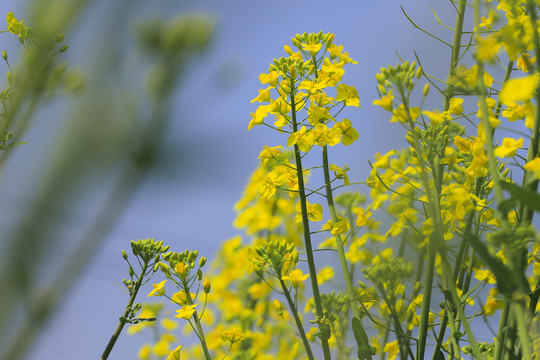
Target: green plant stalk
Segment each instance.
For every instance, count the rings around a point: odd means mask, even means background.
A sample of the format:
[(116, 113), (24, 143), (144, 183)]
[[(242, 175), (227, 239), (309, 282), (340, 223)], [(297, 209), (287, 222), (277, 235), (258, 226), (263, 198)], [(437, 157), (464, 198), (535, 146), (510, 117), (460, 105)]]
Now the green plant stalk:
[(424, 359), (428, 328), (429, 328), (429, 314), (434, 276), (435, 266), (435, 258), (437, 245), (441, 244), (443, 236), (440, 232), (442, 228), (440, 214), (437, 190), (435, 179), (432, 187), (430, 184), (429, 179), (426, 173), (427, 165), (424, 160), (421, 148), (421, 144), (412, 119), (410, 115), (408, 100), (402, 89), (400, 94), (407, 116), (407, 121), (410, 127), (410, 132), (413, 138), (413, 147), (416, 152), (420, 167), (420, 175), (428, 200), (429, 209), (428, 213), (430, 217), (434, 219), (434, 230), (428, 243), (428, 264), (426, 269), (421, 314), (419, 323), (418, 340), (416, 355), (416, 359)]
[[(211, 360), (210, 354), (206, 342), (204, 332), (197, 312), (196, 310), (193, 314), (193, 318), (196, 325), (198, 334), (197, 335), (201, 343), (205, 356), (206, 360)], [(189, 305), (193, 305), (193, 300), (189, 291), (189, 285), (187, 279), (182, 279), (183, 284), (184, 286), (184, 290), (186, 294), (186, 298), (188, 302)]]
[[(486, 100), (486, 91), (483, 79), (484, 70), (482, 62), (477, 61), (478, 69), (478, 85), (480, 92), (479, 98), (480, 100), (480, 107), (482, 114), (482, 121), (484, 125), (484, 131), (486, 139), (486, 147), (488, 158), (488, 169), (492, 178), (496, 201), (500, 204), (504, 199), (502, 188), (500, 184), (500, 176), (494, 154), (493, 139), (491, 128), (488, 117), (488, 110)], [(515, 310), (517, 306), (524, 306), (521, 302), (517, 305), (509, 306), (507, 321), (506, 325), (513, 322), (518, 316)], [(477, 29), (480, 22), (480, 0), (475, 0), (475, 22)], [(510, 227), (506, 219), (498, 211), (497, 213), (501, 222), (501, 226), (504, 231)], [(515, 348), (515, 336), (505, 337), (510, 343), (505, 346), (511, 350)], [(511, 328), (507, 326), (499, 326), (498, 339), (501, 340), (502, 332), (506, 327), (507, 332)], [(511, 261), (513, 271), (522, 271), (517, 269), (515, 261)], [(496, 353), (500, 353), (503, 349), (496, 349)], [(502, 346), (502, 342), (498, 341), (498, 347)], [(527, 333), (522, 333), (521, 336), (527, 336)], [(508, 299), (505, 301), (514, 301)], [(523, 314), (523, 311), (518, 312)]]
[[(454, 36), (452, 46), (451, 60), (450, 64), (449, 75), (451, 76), (455, 74), (455, 70), (458, 64), (460, 53), (460, 48), (463, 29), (463, 25), (466, 6), (467, 0), (460, 0), (458, 6), (457, 15), (454, 30)], [(446, 95), (444, 107), (445, 112), (449, 108), (450, 99), (454, 96), (454, 89), (453, 85), (449, 85), (446, 90)]]
[[(339, 233), (335, 237), (341, 267), (346, 286), (347, 296), (352, 302), (353, 316), (357, 318), (361, 326), (361, 330), (365, 335), (365, 331), (362, 324), (362, 320), (353, 287), (352, 282), (351, 274), (350, 274), (342, 239)], [(322, 149), (323, 167), (327, 202), (332, 222), (335, 223), (338, 221), (337, 213), (335, 207), (331, 185), (329, 166), (327, 145), (325, 144)], [(358, 349), (366, 359), (371, 359), (369, 342), (361, 345), (364, 348)]]
[[(318, 317), (322, 318), (324, 314), (318, 286), (317, 275), (314, 258), (309, 225), (309, 221), (307, 213), (307, 202), (306, 198), (302, 164), (300, 151), (297, 144), (294, 144), (295, 161), (296, 165), (299, 190), (298, 190), (300, 199), (304, 239), (306, 250), (306, 254), (311, 281), (312, 289), (316, 312)], [(296, 106), (294, 97), (294, 93), (291, 93), (291, 117), (293, 129), (293, 133), (298, 131), (298, 126), (296, 116)], [(324, 357), (325, 360), (331, 359), (331, 357), (328, 340), (321, 336), (321, 341)], [(294, 89), (294, 80), (291, 80), (291, 89)]]
[(428, 328), (429, 328), (429, 317), (431, 300), (433, 279), (434, 279), (435, 257), (435, 250), (431, 241), (428, 245), (428, 263), (426, 267), (426, 271), (424, 281), (424, 291), (422, 301), (420, 318), (419, 322), (418, 339), (416, 354), (416, 359), (425, 359), (425, 351)]
[(456, 285), (451, 274), (452, 270), (447, 258), (441, 256), (442, 272), (444, 285), (447, 287), (450, 292), (452, 300), (455, 306), (457, 311), (458, 319), (462, 322), (473, 352), (476, 359), (484, 359), (483, 355), (479, 350), (478, 345), (475, 339), (474, 335), (465, 315), (461, 301), (457, 293), (456, 289)]
[(310, 345), (308, 340), (301, 320), (299, 316), (293, 300), (288, 289), (283, 281), (280, 277), (279, 281), (282, 289), (285, 296), (290, 309), (292, 313), (298, 330), (307, 354), (309, 360), (313, 360), (315, 359)]
[[(527, 158), (527, 163), (539, 155), (540, 127), (540, 105), (540, 85), (536, 92), (536, 102), (535, 115), (531, 141), (528, 149)], [(518, 215), (524, 225), (532, 223), (534, 212), (521, 205), (519, 209)], [(537, 73), (540, 72), (540, 39), (537, 32), (534, 32), (533, 36), (536, 58), (535, 65)], [(538, 180), (534, 181), (530, 181), (530, 173), (524, 171), (522, 186), (527, 188), (532, 191), (538, 191)], [(535, 5), (533, 1), (527, 0), (527, 9), (533, 28), (537, 28), (537, 16), (535, 10)], [(539, 299), (540, 293), (536, 291), (530, 295), (529, 313), (534, 314)], [(540, 287), (540, 278), (536, 284), (536, 288)]]
[(521, 351), (524, 360), (532, 360), (531, 346), (528, 335), (529, 331), (529, 325), (527, 321), (528, 313), (524, 310), (525, 306), (521, 303), (524, 301), (516, 301), (511, 304), (514, 308), (515, 319), (517, 323), (517, 327), (521, 344)]
[(143, 264), (142, 270), (133, 290), (131, 296), (124, 312), (122, 316), (119, 321), (118, 325), (114, 332), (101, 357), (101, 360), (106, 360), (113, 348), (122, 330), (126, 323), (126, 320), (130, 313), (134, 302), (139, 290), (141, 286), (148, 267), (148, 263), (146, 260)]

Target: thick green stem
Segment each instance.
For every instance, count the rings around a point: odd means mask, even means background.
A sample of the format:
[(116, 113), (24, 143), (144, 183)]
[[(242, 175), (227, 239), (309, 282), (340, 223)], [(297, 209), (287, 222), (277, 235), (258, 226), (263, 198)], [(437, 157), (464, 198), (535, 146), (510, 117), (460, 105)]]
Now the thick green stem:
[(311, 348), (304, 329), (293, 300), (288, 289), (285, 284), (283, 280), (279, 279), (282, 290), (285, 296), (290, 309), (292, 313), (298, 330), (307, 354), (309, 360), (313, 360), (315, 359)]
[[(298, 145), (294, 143), (294, 150), (298, 181), (301, 210), (305, 247), (313, 295), (317, 317), (322, 320), (324, 315), (319, 290), (317, 278), (317, 273), (313, 253), (307, 208), (307, 202), (306, 198), (302, 164), (302, 157)], [(296, 106), (293, 92), (291, 95), (291, 117), (293, 129), (293, 133), (298, 131), (298, 126), (296, 116)], [(325, 336), (321, 336), (321, 342), (325, 360), (331, 359), (331, 356), (328, 341)], [(294, 89), (294, 84), (292, 84), (291, 89)]]
[(126, 320), (131, 312), (133, 304), (141, 286), (148, 267), (148, 262), (144, 262), (140, 275), (135, 285), (133, 290), (129, 301), (116, 329), (115, 330), (101, 357), (101, 360), (106, 360), (113, 348), (122, 330), (126, 323)]
[(418, 341), (416, 352), (416, 359), (424, 359), (428, 328), (429, 328), (429, 317), (431, 300), (433, 279), (434, 279), (435, 257), (435, 250), (431, 241), (428, 245), (428, 262), (426, 269), (423, 289), (424, 289), (422, 301), (421, 313), (419, 322)]

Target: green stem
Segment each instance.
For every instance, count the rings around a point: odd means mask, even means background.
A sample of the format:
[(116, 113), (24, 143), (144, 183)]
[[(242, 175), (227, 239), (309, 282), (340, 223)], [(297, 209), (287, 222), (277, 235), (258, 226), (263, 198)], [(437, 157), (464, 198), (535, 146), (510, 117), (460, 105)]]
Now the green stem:
[[(203, 329), (198, 315), (196, 311), (193, 314), (193, 318), (197, 328), (197, 334), (201, 343), (205, 356), (206, 360), (211, 360), (209, 350), (207, 346)], [(193, 305), (193, 300), (189, 291), (189, 286), (186, 279), (181, 279), (184, 283), (184, 287), (188, 304), (189, 305)]]
[(315, 359), (311, 348), (304, 329), (293, 300), (291, 297), (290, 293), (283, 280), (279, 279), (281, 287), (285, 296), (290, 309), (292, 313), (298, 330), (306, 351), (309, 360), (313, 360)]
[(428, 248), (428, 261), (424, 281), (424, 289), (422, 301), (421, 312), (419, 323), (418, 337), (418, 341), (416, 355), (416, 359), (425, 359), (425, 351), (428, 328), (429, 328), (429, 317), (431, 300), (433, 279), (434, 279), (435, 257), (435, 250), (433, 245), (430, 240), (427, 246)]
[[(316, 268), (314, 258), (309, 225), (309, 221), (307, 213), (307, 202), (305, 192), (305, 187), (302, 164), (302, 157), (297, 144), (294, 144), (294, 148), (299, 190), (298, 190), (300, 201), (306, 254), (310, 276), (311, 283), (317, 318), (322, 319), (324, 315), (318, 285)], [(298, 126), (296, 116), (296, 107), (294, 95), (294, 90), (291, 91), (291, 121), (292, 119), (293, 132), (298, 132)], [(321, 342), (325, 360), (331, 359), (331, 356), (328, 341), (325, 336), (321, 336)], [(295, 88), (293, 80), (292, 83), (291, 89)]]
[(107, 359), (127, 321), (126, 320), (132, 311), (132, 307), (139, 290), (141, 286), (148, 267), (148, 262), (145, 261), (142, 268), (140, 275), (135, 285), (133, 290), (129, 301), (116, 329), (115, 330), (101, 357), (101, 360), (105, 360)]
[[(353, 316), (358, 319), (361, 326), (361, 333), (366, 334), (361, 321), (361, 317), (358, 304), (357, 303), (358, 301), (353, 289), (351, 274), (349, 270), (342, 239), (339, 233), (335, 237), (341, 267), (346, 286), (347, 296), (352, 302)], [(337, 213), (335, 207), (331, 185), (328, 156), (327, 145), (325, 144), (322, 149), (323, 167), (327, 202), (332, 222), (335, 224), (338, 220)], [(364, 340), (365, 344), (359, 345), (359, 353), (366, 359), (372, 359), (370, 352), (370, 347), (369, 342)], [(367, 339), (367, 337), (362, 336), (362, 338)]]
[(511, 304), (514, 309), (513, 313), (515, 314), (515, 320), (517, 324), (517, 328), (519, 335), (519, 339), (521, 343), (520, 351), (523, 356), (523, 360), (532, 360), (531, 346), (528, 335), (529, 333), (528, 315), (527, 311), (524, 311), (525, 305), (523, 301), (516, 301)]
[[(454, 36), (452, 46), (451, 60), (450, 64), (449, 75), (452, 76), (454, 75), (459, 61), (461, 41), (465, 14), (467, 0), (461, 0), (459, 1), (454, 31)], [(446, 90), (446, 95), (444, 107), (445, 111), (449, 109), (449, 104), (450, 100), (454, 95), (454, 85), (449, 85)]]

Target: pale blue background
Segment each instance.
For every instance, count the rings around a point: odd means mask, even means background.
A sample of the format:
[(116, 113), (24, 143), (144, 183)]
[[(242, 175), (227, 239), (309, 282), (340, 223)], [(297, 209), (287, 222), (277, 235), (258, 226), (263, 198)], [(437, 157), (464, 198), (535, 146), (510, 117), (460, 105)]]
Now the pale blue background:
[[(447, 72), (447, 61), (450, 51), (414, 29), (401, 12), (399, 5), (403, 5), (411, 17), (450, 40), (451, 32), (438, 26), (429, 7), (433, 6), (452, 27), (454, 14), (447, 1), (270, 1), (184, 1), (148, 0), (130, 2), (118, 24), (120, 34), (127, 34), (126, 27), (132, 20), (156, 15), (169, 17), (188, 12), (209, 13), (217, 19), (217, 32), (205, 58), (200, 60), (183, 82), (175, 101), (175, 125), (168, 139), (173, 150), (175, 142), (181, 142), (188, 152), (168, 154), (174, 166), (149, 178), (96, 257), (65, 301), (28, 356), (32, 360), (55, 359), (95, 359), (100, 356), (127, 301), (127, 297), (117, 285), (126, 274), (126, 267), (120, 256), (121, 249), (128, 249), (130, 240), (151, 237), (166, 241), (174, 250), (195, 249), (211, 259), (221, 242), (239, 233), (231, 225), (235, 215), (232, 208), (239, 198), (249, 175), (258, 164), (257, 156), (263, 145), (277, 145), (286, 141), (260, 126), (248, 133), (249, 113), (257, 107), (249, 101), (257, 95), (259, 73), (266, 72), (271, 59), (284, 55), (283, 48), (296, 33), (324, 31), (335, 33), (335, 43), (341, 44), (360, 65), (350, 66), (343, 81), (358, 88), (363, 108), (349, 115), (361, 138), (351, 147), (332, 150), (330, 159), (350, 164), (352, 180), (364, 180), (369, 171), (368, 162), (375, 153), (404, 145), (402, 128), (389, 122), (386, 113), (370, 103), (377, 98), (375, 75), (381, 66), (398, 63), (395, 50), (406, 59), (413, 60), (413, 48), (423, 57), (427, 71), (444, 78)], [(41, 154), (54, 144), (55, 126), (62, 127), (55, 106), (43, 113), (25, 139), (30, 144), (20, 147), (9, 165), (9, 176), (0, 177), (0, 206), (1, 226), (9, 228), (9, 215), (17, 204), (29, 204), (28, 188), (33, 186)], [(103, 42), (111, 39), (100, 27), (109, 12), (111, 1), (94, 1), (73, 34), (68, 34), (65, 41), (71, 46), (67, 56), (70, 63), (87, 70)], [(123, 333), (110, 359), (135, 359), (140, 345), (148, 339)], [(64, 209), (73, 221), (62, 223), (63, 230), (77, 232), (77, 221), (94, 214), (97, 208), (91, 200), (86, 208)], [(24, 18), (25, 6), (22, 1), (4, 0), (0, 4), (0, 19), (11, 10), (20, 18)], [(8, 34), (0, 34), (0, 46), (15, 54), (17, 48)], [(103, 184), (103, 194), (98, 183), (90, 197), (98, 198), (106, 194), (107, 184)], [(54, 273), (54, 264), (42, 271)], [(8, 71), (1, 65), (0, 75)]]

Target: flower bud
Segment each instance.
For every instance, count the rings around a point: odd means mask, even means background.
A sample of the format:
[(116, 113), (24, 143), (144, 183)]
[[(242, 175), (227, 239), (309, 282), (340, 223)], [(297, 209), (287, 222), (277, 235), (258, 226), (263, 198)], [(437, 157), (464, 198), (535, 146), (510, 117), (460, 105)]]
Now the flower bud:
[(329, 47), (330, 47), (333, 41), (335, 36), (334, 34), (330, 34), (327, 39), (326, 44), (327, 49)]
[(69, 45), (65, 44), (67, 45), (62, 46), (62, 48), (60, 48), (59, 53), (63, 53), (68, 50)]
[(206, 257), (201, 257), (200, 262), (199, 260), (199, 265), (200, 269), (202, 267), (204, 267), (205, 263), (206, 265), (207, 259)]
[(55, 41), (58, 43), (64, 40), (65, 36), (65, 34), (61, 33), (60, 33), (56, 36)]
[(130, 277), (133, 277), (135, 274), (133, 269), (130, 265), (129, 269), (129, 273)]
[(284, 50), (288, 55), (292, 55), (293, 54), (293, 50), (289, 47), (291, 46), (285, 45), (284, 46)]
[(202, 273), (201, 269), (198, 269), (197, 273), (197, 277), (200, 282), (202, 279), (203, 274)]
[(422, 75), (422, 68), (423, 67), (419, 66), (416, 72), (416, 78), (419, 79)]
[(5, 50), (2, 50), (2, 56), (5, 61), (7, 61), (8, 58), (7, 53)]
[(211, 288), (211, 284), (209, 280), (207, 279), (206, 278), (203, 284), (203, 289), (206, 294), (208, 294), (210, 292)]
[(186, 267), (184, 263), (182, 262), (178, 262), (175, 268), (175, 269), (178, 274), (182, 277), (184, 277), (186, 273)]
[(423, 89), (423, 96), (426, 97), (429, 93), (430, 88), (430, 84), (428, 83), (426, 83)]
[(122, 256), (124, 260), (127, 260), (128, 258), (127, 252), (124, 250), (122, 250)]

